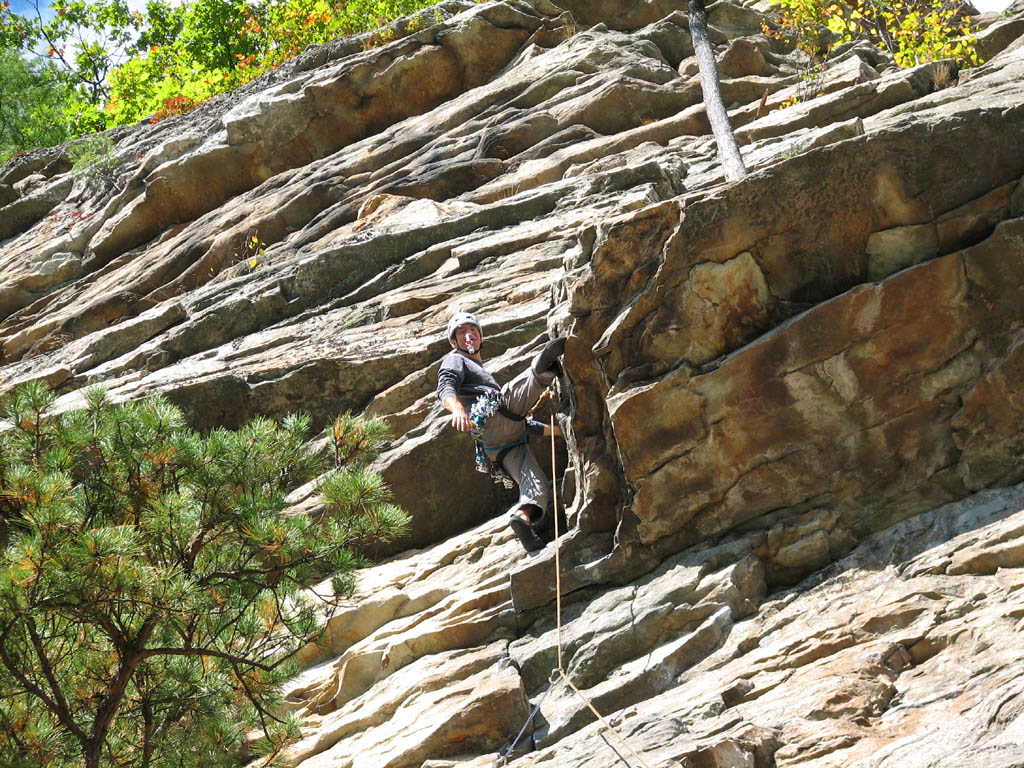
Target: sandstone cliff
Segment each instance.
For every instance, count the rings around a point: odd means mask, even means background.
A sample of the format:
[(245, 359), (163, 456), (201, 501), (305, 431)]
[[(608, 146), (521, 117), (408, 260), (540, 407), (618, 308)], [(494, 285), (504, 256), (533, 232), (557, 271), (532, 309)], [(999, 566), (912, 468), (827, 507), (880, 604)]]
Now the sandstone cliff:
[[(473, 471), (469, 441), (448, 428), (432, 393), (448, 314), (462, 308), (483, 317), (490, 368), (501, 378), (515, 374), (551, 333), (570, 336), (555, 404), (568, 444), (557, 456), (569, 533), (562, 539), (563, 653), (568, 673), (649, 766), (1019, 766), (1024, 764), (1024, 461), (1024, 16), (978, 18), (984, 66), (958, 72), (950, 61), (901, 70), (872, 48), (852, 44), (812, 79), (800, 54), (760, 33), (764, 4), (720, 0), (708, 9), (726, 99), (750, 176), (725, 184), (704, 113), (684, 8), (678, 0), (624, 4), (592, 0), (447, 0), (420, 23), (396, 23), (394, 40), (374, 49), (353, 38), (310, 50), (280, 70), (185, 116), (115, 131), (117, 169), (106, 178), (73, 175), (62, 147), (23, 155), (0, 171), (0, 391), (37, 378), (61, 389), (60, 407), (74, 407), (86, 385), (103, 382), (116, 400), (163, 392), (201, 429), (305, 409), (318, 425), (346, 408), (385, 417), (395, 438), (378, 466), (414, 519), (412, 531), (360, 577), (357, 600), (329, 626), (329, 648), (308, 650), (308, 667), (287, 694), (307, 726), (288, 756), (293, 765), (374, 768), (491, 766), (539, 705), (509, 765), (638, 765), (564, 684), (549, 685), (557, 651), (553, 547), (526, 558), (502, 521), (509, 495)], [(293, 496), (300, 508), (317, 503), (308, 487)]]

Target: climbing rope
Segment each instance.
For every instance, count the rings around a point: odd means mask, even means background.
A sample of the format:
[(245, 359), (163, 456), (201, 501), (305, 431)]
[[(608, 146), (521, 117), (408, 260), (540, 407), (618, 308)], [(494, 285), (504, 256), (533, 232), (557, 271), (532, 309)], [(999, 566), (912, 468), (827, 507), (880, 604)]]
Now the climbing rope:
[(647, 764), (629, 744), (601, 714), (569, 678), (564, 669), (562, 655), (562, 637), (560, 569), (560, 540), (558, 518), (558, 501), (556, 477), (556, 460), (554, 427), (555, 422), (553, 413), (550, 420), (551, 426), (552, 479), (554, 519), (556, 582), (557, 659), (559, 674), (566, 683), (581, 699), (606, 728), (617, 738), (643, 768), (650, 768)]
[(495, 766), (504, 766), (508, 758), (513, 751), (524, 734), (527, 728), (539, 710), (545, 698), (554, 686), (554, 682), (550, 682), (548, 687), (531, 710), (521, 729), (512, 743), (501, 756)]
[[(558, 520), (558, 493), (556, 479), (555, 421), (553, 413), (550, 418), (552, 477), (555, 556), (556, 580), (556, 629), (557, 651), (557, 671), (560, 677), (580, 698), (598, 719), (618, 740), (633, 757), (642, 768), (651, 768), (575, 685), (568, 676), (564, 669), (562, 653), (562, 622), (560, 572), (560, 536)], [(525, 732), (527, 727), (539, 710), (544, 699), (554, 686), (554, 679), (533, 708), (518, 735), (511, 745), (496, 762), (496, 766), (503, 766)]]

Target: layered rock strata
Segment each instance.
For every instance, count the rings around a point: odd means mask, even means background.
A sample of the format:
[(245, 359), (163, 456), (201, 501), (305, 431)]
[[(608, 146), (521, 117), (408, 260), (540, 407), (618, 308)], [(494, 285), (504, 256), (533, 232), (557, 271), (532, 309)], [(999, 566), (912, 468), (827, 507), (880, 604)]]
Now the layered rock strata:
[[(361, 574), (357, 601), (330, 623), (327, 647), (306, 650), (307, 671), (289, 686), (289, 702), (307, 725), (288, 758), (301, 766), (489, 766), (527, 723), (511, 765), (613, 764), (620, 747), (564, 684), (549, 684), (557, 656), (554, 549), (524, 559), (499, 514), (515, 498), (472, 470), (469, 442), (449, 428), (432, 393), (448, 314), (473, 310), (485, 321), (485, 355), (500, 381), (515, 375), (550, 334), (570, 336), (555, 400), (540, 413), (559, 417), (568, 439), (555, 450), (568, 530), (559, 547), (564, 608), (561, 646), (567, 673), (650, 765), (866, 766), (1021, 764), (1020, 659), (1024, 453), (1024, 20), (979, 16), (977, 35), (988, 64), (960, 72), (949, 60), (903, 70), (865, 44), (846, 45), (823, 73), (761, 30), (761, 7), (721, 0), (708, 9), (725, 95), (750, 176), (726, 186), (704, 114), (683, 2), (447, 2), (415, 22), (396, 23), (393, 42), (372, 49), (352, 38), (309, 51), (290, 65), (185, 117), (114, 131), (117, 167), (110, 182), (73, 175), (62, 148), (26, 154), (0, 173), (0, 391), (41, 378), (62, 392), (57, 408), (75, 407), (87, 385), (104, 384), (115, 400), (165, 394), (202, 430), (306, 409), (318, 427), (343, 409), (382, 416), (394, 438), (377, 465), (414, 521), (408, 538), (370, 553), (387, 560)], [(293, 494), (297, 509), (316, 507), (315, 484)]]
[[(1020, 633), (1024, 627), (1024, 485), (979, 494), (903, 521), (862, 541), (852, 552), (798, 584), (769, 595), (763, 560), (756, 555), (772, 533), (739, 534), (668, 557), (651, 573), (620, 587), (579, 592), (564, 598), (561, 640), (567, 674), (647, 765), (862, 766), (1018, 765), (1024, 755)], [(288, 756), (296, 766), (365, 765), (491, 766), (525, 724), (529, 726), (507, 765), (615, 765), (617, 751), (632, 766), (628, 750), (593, 717), (581, 698), (553, 675), (560, 636), (551, 611), (516, 612), (508, 595), (506, 569), (520, 547), (498, 520), (419, 553), (405, 555), (362, 573), (355, 603), (331, 625), (329, 659), (311, 668), (289, 688), (289, 697), (308, 725)], [(540, 708), (528, 721), (526, 696)]]

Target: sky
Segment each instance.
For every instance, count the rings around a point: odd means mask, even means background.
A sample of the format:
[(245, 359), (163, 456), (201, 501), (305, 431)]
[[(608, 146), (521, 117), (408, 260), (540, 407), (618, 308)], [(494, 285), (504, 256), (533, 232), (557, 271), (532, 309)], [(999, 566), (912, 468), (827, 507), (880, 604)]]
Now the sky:
[[(9, 0), (10, 4), (11, 10), (22, 15), (35, 15), (35, 7), (31, 0)], [(147, 0), (128, 0), (128, 5), (134, 10), (144, 11)], [(40, 0), (39, 4), (40, 9), (44, 11), (44, 18), (53, 15), (48, 6), (49, 0)]]
[[(21, 15), (31, 18), (35, 18), (38, 8), (45, 20), (52, 18), (53, 12), (49, 6), (50, 0), (40, 0), (36, 3), (31, 0), (8, 0), (10, 4), (10, 10)], [(132, 10), (145, 11), (147, 0), (127, 0), (128, 5)], [(46, 46), (41, 44), (35, 51), (42, 56), (46, 50)], [(85, 34), (85, 40), (96, 39), (92, 34)], [(65, 53), (69, 60), (73, 60), (73, 53)], [(69, 42), (70, 49), (74, 52), (75, 45)]]

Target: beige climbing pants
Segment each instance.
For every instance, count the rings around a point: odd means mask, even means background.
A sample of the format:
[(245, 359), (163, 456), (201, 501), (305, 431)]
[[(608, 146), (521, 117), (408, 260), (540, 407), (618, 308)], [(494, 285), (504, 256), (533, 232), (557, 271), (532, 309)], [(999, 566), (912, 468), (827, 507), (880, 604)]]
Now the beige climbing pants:
[[(502, 462), (504, 470), (517, 482), (520, 496), (518, 502), (509, 510), (512, 515), (525, 504), (536, 505), (545, 516), (551, 500), (551, 484), (525, 442), (506, 451)], [(501, 404), (516, 415), (525, 415), (532, 409), (544, 391), (554, 380), (555, 374), (549, 371), (539, 375), (534, 373), (531, 366), (501, 388)], [(496, 412), (487, 422), (481, 435), (488, 457), (495, 461), (502, 447), (522, 439), (525, 434), (525, 422), (510, 419)]]

